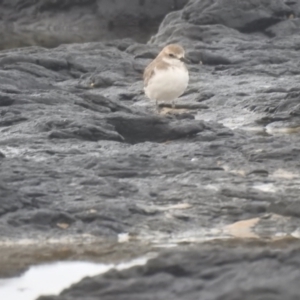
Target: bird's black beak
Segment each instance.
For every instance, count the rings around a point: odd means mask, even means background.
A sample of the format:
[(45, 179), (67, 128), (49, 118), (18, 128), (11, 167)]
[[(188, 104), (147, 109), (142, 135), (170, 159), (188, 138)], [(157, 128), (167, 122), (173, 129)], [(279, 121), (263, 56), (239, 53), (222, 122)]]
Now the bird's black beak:
[(185, 63), (190, 63), (190, 62), (187, 58), (183, 57), (181, 57), (180, 60), (181, 61)]

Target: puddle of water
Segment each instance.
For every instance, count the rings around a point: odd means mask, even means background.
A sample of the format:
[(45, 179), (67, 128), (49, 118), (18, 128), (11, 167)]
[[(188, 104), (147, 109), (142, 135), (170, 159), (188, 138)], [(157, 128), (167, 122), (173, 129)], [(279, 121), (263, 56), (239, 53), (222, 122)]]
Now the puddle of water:
[(277, 178), (291, 180), (300, 177), (300, 174), (298, 173), (293, 172), (288, 170), (282, 169), (277, 169), (274, 173), (269, 176), (272, 178)]
[(300, 130), (300, 124), (292, 124), (288, 125), (284, 122), (278, 121), (279, 122), (274, 122), (265, 126), (261, 125), (255, 125), (257, 121), (266, 116), (267, 114), (248, 111), (247, 109), (240, 109), (234, 110), (226, 112), (225, 110), (220, 113), (211, 110), (205, 111), (199, 111), (194, 119), (210, 122), (211, 121), (217, 121), (222, 124), (226, 127), (232, 130), (240, 129), (258, 134), (268, 135), (299, 134)]
[(142, 233), (138, 236), (136, 238), (142, 241), (147, 242), (152, 245), (153, 249), (160, 248), (170, 248), (178, 246), (182, 244), (189, 244), (209, 242), (208, 241), (229, 239), (231, 237), (225, 232), (224, 232), (222, 228), (203, 228), (197, 227), (197, 229), (186, 230), (181, 232), (179, 232), (172, 234), (168, 234), (160, 232), (154, 232), (156, 233), (150, 236), (148, 232), (144, 234)]
[(232, 224), (225, 226), (225, 231), (233, 237), (240, 238), (259, 238), (259, 236), (253, 232), (253, 228), (256, 224), (257, 225), (260, 220), (259, 218), (254, 218), (252, 219), (244, 220), (236, 222)]
[[(248, 239), (255, 239), (261, 241), (273, 241), (284, 240), (291, 237), (299, 240), (300, 234), (300, 229), (296, 230), (292, 233), (288, 231), (282, 231), (282, 227), (288, 225), (290, 220), (288, 217), (272, 214), (267, 214), (265, 216), (242, 220), (227, 225), (225, 224), (221, 224), (217, 227), (213, 228), (204, 228), (198, 227), (191, 230), (188, 230), (172, 234), (160, 233), (150, 236), (148, 232), (144, 235), (141, 235), (136, 238), (144, 241), (148, 240), (149, 244), (152, 243), (153, 249), (160, 248), (170, 248), (188, 244), (196, 244), (210, 242), (232, 241), (235, 240), (245, 241)], [(267, 234), (263, 229), (271, 225), (275, 230)], [(265, 225), (258, 226), (261, 221), (265, 223)], [(266, 186), (267, 192), (270, 187)]]
[(264, 131), (263, 126), (256, 125), (258, 126), (252, 125), (259, 119), (264, 116), (263, 114), (255, 113), (249, 111), (245, 109), (240, 109), (236, 110), (231, 110), (227, 112), (224, 110), (220, 113), (216, 113), (216, 111), (201, 111), (197, 113), (195, 119), (209, 122), (210, 121), (217, 121), (232, 130), (239, 129), (244, 129), (244, 130), (257, 132), (259, 133)]
[(1, 149), (0, 149), (3, 154), (7, 157), (17, 157), (22, 155), (27, 152), (25, 149), (20, 149), (20, 148), (5, 146), (7, 147), (1, 147)]
[(203, 187), (203, 188), (208, 190), (215, 191), (216, 191), (216, 192), (220, 190), (220, 187), (214, 184), (208, 184), (204, 186)]
[(257, 184), (253, 186), (253, 188), (264, 192), (271, 193), (276, 193), (277, 189), (278, 190), (273, 183), (265, 183), (267, 184), (260, 183), (262, 184)]
[(293, 126), (294, 125), (289, 126), (284, 122), (274, 122), (266, 126), (266, 132), (270, 134), (296, 134), (300, 132), (300, 127), (298, 124)]
[(154, 256), (148, 255), (150, 256), (141, 257), (125, 263), (116, 264), (102, 264), (90, 262), (77, 261), (73, 262), (72, 261), (60, 262), (35, 266), (30, 267), (25, 273), (18, 277), (0, 280), (0, 299), (11, 300), (34, 300), (42, 295), (56, 295), (66, 288), (87, 276), (93, 276), (104, 273), (113, 268), (120, 270), (132, 267), (133, 266), (144, 265), (148, 260)]
[(23, 157), (24, 158), (29, 159), (40, 162), (44, 161), (48, 159), (48, 156), (43, 153), (42, 151), (38, 151), (33, 149), (31, 149), (25, 146), (21, 147), (23, 148), (6, 146), (7, 147), (2, 147), (0, 150), (6, 157), (7, 158)]

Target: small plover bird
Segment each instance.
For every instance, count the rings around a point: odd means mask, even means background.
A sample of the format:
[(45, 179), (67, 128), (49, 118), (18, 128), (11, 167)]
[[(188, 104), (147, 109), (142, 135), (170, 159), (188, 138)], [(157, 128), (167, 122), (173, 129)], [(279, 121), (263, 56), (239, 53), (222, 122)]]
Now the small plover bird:
[(147, 97), (156, 102), (156, 107), (158, 110), (158, 102), (163, 101), (171, 102), (174, 109), (175, 105), (175, 100), (187, 89), (189, 78), (189, 74), (185, 64), (185, 51), (179, 44), (171, 44), (163, 48), (163, 49), (158, 55), (146, 68), (144, 72), (144, 90)]

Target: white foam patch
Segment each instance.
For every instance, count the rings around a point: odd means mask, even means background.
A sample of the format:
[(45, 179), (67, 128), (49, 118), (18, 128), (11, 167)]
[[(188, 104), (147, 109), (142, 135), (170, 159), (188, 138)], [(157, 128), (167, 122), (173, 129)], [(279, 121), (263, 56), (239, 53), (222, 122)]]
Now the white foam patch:
[(120, 270), (132, 267), (132, 266), (143, 265), (151, 258), (146, 256), (124, 263), (116, 264), (101, 264), (89, 262), (76, 261), (60, 262), (29, 267), (31, 268), (23, 274), (21, 276), (9, 279), (4, 279), (0, 280), (0, 299), (11, 300), (34, 300), (42, 295), (57, 295), (71, 285), (79, 281), (83, 278), (89, 276), (93, 276), (104, 273), (113, 268)]

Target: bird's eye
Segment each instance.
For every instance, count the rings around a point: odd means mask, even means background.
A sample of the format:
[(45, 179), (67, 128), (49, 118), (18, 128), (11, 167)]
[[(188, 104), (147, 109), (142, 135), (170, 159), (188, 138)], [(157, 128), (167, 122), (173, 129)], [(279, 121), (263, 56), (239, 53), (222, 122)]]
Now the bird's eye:
[(171, 53), (170, 52), (169, 57), (175, 58), (175, 55)]

